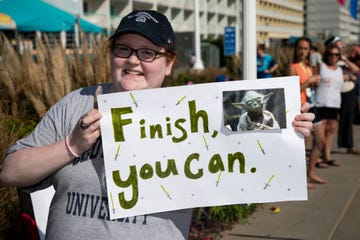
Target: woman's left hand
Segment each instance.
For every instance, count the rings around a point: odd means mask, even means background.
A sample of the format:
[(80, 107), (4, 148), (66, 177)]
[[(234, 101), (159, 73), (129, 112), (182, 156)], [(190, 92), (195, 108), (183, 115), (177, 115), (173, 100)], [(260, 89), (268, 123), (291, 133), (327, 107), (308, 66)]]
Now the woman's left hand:
[(308, 137), (313, 129), (313, 121), (315, 117), (316, 116), (312, 113), (308, 113), (308, 111), (310, 108), (310, 104), (308, 103), (304, 103), (301, 107), (301, 114), (297, 115), (294, 120), (293, 123), (293, 125), (296, 131), (300, 133), (305, 137)]

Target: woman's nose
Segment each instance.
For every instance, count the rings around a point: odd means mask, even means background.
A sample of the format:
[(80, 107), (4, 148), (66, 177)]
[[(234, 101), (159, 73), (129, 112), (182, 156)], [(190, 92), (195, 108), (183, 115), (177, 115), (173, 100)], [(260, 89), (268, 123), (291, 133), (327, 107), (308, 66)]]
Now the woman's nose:
[(140, 61), (138, 57), (137, 56), (136, 52), (132, 52), (132, 53), (128, 58), (130, 62), (139, 63)]

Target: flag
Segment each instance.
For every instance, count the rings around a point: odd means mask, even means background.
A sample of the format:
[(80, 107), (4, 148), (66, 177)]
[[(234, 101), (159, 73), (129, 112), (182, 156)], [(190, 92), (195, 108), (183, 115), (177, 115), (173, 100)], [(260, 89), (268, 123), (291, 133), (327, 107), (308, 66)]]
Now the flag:
[(337, 0), (339, 4), (343, 6), (349, 11), (351, 16), (355, 19), (357, 19), (357, 10), (358, 0)]

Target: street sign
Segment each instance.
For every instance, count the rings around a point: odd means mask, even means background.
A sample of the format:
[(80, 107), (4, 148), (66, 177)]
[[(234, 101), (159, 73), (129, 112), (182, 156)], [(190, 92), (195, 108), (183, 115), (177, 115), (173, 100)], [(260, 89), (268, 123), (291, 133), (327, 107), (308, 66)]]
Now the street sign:
[(236, 53), (236, 28), (232, 26), (226, 26), (224, 29), (224, 55), (227, 56), (234, 56)]

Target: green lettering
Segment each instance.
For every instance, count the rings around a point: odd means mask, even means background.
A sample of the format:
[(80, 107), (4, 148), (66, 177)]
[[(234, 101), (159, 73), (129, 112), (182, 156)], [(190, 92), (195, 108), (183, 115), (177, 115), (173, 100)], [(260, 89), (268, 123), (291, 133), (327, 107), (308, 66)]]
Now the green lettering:
[(187, 177), (191, 179), (198, 179), (202, 177), (203, 175), (203, 169), (199, 169), (197, 173), (195, 174), (192, 173), (190, 167), (191, 161), (195, 159), (195, 160), (199, 161), (199, 153), (194, 153), (190, 155), (189, 155), (185, 162), (184, 168), (184, 172), (186, 176)]
[(146, 134), (145, 127), (143, 125), (145, 124), (145, 120), (143, 119), (142, 118), (139, 122), (140, 126), (141, 124), (140, 129), (140, 137), (141, 139), (146, 138)]
[(133, 123), (131, 119), (122, 119), (122, 115), (131, 113), (133, 112), (131, 107), (126, 107), (124, 108), (112, 108), (111, 111), (112, 121), (114, 132), (114, 136), (115, 142), (124, 141), (125, 141), (123, 126), (126, 125)]
[(209, 132), (208, 125), (208, 116), (206, 112), (207, 111), (201, 110), (197, 112), (196, 111), (196, 104), (195, 100), (193, 100), (188, 102), (189, 108), (190, 119), (191, 131), (192, 133), (197, 132), (198, 132), (198, 121), (200, 117), (203, 119), (203, 125), (204, 133), (205, 133)]
[(212, 156), (209, 162), (208, 168), (210, 173), (215, 173), (220, 171), (224, 171), (225, 169), (223, 162), (220, 155), (218, 154), (216, 154)]
[(167, 125), (166, 123), (167, 134), (168, 136), (172, 135), (171, 125), (170, 120), (171, 120), (170, 117), (166, 117)]
[(157, 176), (161, 177), (159, 178), (164, 178), (169, 176), (172, 172), (173, 175), (178, 175), (178, 171), (176, 167), (176, 164), (174, 159), (168, 159), (168, 162), (167, 167), (164, 172), (161, 170), (161, 166), (160, 162), (156, 162), (156, 168), (155, 166)]
[(244, 156), (241, 152), (237, 152), (233, 154), (228, 153), (228, 162), (229, 172), (234, 172), (234, 164), (237, 159), (239, 162), (239, 167), (240, 173), (245, 173), (245, 160)]
[(161, 125), (159, 124), (155, 124), (157, 125), (150, 125), (150, 137), (151, 139), (155, 138), (155, 135), (157, 132), (158, 138), (163, 138), (162, 129)]
[(118, 194), (119, 200), (121, 207), (125, 209), (129, 209), (133, 207), (137, 203), (138, 199), (139, 190), (138, 189), (138, 184), (136, 166), (130, 166), (130, 173), (128, 179), (124, 181), (121, 179), (119, 170), (115, 171), (112, 172), (113, 178), (114, 183), (118, 186), (122, 188), (126, 188), (130, 186), (132, 186), (132, 199), (128, 201), (125, 199), (125, 195), (124, 192), (122, 192)]
[(152, 177), (154, 173), (152, 166), (149, 164), (147, 163), (143, 165), (140, 170), (140, 177), (143, 179), (148, 179)]
[(180, 125), (180, 123), (184, 123), (186, 120), (182, 118), (178, 119), (177, 119), (174, 124), (176, 128), (180, 130), (182, 133), (183, 134), (179, 137), (178, 138), (174, 136), (173, 135), (172, 140), (174, 143), (178, 143), (184, 141), (187, 137), (187, 133), (185, 129)]

